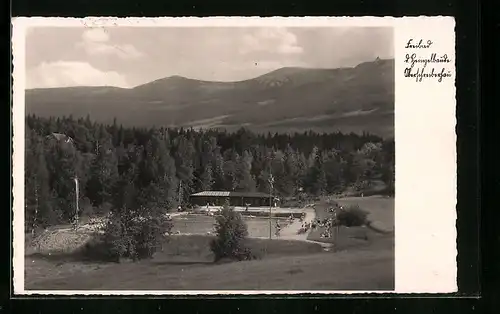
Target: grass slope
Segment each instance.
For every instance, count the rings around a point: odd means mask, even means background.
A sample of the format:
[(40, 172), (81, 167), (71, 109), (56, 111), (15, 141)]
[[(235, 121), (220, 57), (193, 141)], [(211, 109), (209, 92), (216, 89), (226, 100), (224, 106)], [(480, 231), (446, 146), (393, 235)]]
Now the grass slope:
[[(321, 238), (321, 234), (325, 231), (325, 228), (319, 227), (311, 231), (307, 239), (313, 241), (336, 244), (336, 249), (342, 251), (354, 248), (365, 247), (375, 250), (381, 245), (392, 248), (394, 254), (394, 233), (380, 233), (366, 227), (349, 227), (341, 226), (339, 229), (339, 235), (337, 239), (331, 238)], [(368, 219), (383, 227), (383, 230), (394, 230), (394, 198), (389, 198), (381, 196), (370, 196), (368, 197), (352, 197), (336, 199), (336, 202), (345, 207), (353, 205), (358, 205), (369, 213)], [(316, 217), (322, 220), (331, 216), (327, 210), (329, 206), (324, 202), (319, 202), (315, 207)]]
[[(171, 237), (169, 241), (164, 243), (162, 252), (157, 253), (153, 259), (135, 263), (125, 262), (120, 264), (99, 262), (86, 260), (81, 253), (61, 254), (28, 254), (25, 259), (25, 288), (31, 290), (225, 290), (394, 290), (394, 234), (380, 234), (367, 228), (354, 227), (341, 229), (336, 252), (325, 252), (319, 244), (301, 241), (249, 239), (248, 244), (254, 253), (262, 259), (245, 262), (223, 263), (213, 263), (213, 256), (209, 249), (210, 237), (201, 235)], [(379, 222), (385, 226), (394, 226), (394, 199), (376, 196), (343, 198), (336, 200), (343, 205), (357, 204), (370, 213), (369, 218)], [(326, 206), (320, 202), (316, 207), (316, 216), (322, 218), (327, 217)], [(319, 237), (321, 230), (311, 232), (307, 239), (317, 241), (329, 241)], [(365, 234), (368, 239), (362, 239)]]
[(382, 290), (394, 290), (394, 260), (390, 244), (380, 245), (376, 250), (366, 247), (358, 250), (335, 253), (321, 251), (321, 247), (317, 244), (297, 241), (267, 240), (251, 240), (251, 246), (255, 251), (264, 250), (266, 254), (262, 260), (217, 264), (212, 262), (210, 253), (207, 248), (208, 237), (198, 236), (184, 237), (173, 237), (171, 242), (165, 246), (164, 251), (151, 260), (136, 263), (106, 264), (80, 262), (59, 256), (27, 256), (25, 265), (26, 277), (25, 289), (48, 290), (217, 290)]

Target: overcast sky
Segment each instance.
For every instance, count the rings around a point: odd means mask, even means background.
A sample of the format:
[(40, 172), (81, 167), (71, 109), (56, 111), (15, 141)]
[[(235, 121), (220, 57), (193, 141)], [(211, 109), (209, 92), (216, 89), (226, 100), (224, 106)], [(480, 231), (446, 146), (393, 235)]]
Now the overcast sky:
[(113, 28), (75, 28), (61, 27), (43, 28), (30, 28), (26, 37), (27, 88), (74, 86), (105, 86), (132, 87), (161, 78), (176, 75), (202, 80), (231, 81), (249, 79), (282, 67), (289, 66), (320, 68), (332, 68), (350, 66), (379, 58), (393, 58), (393, 35), (392, 28), (314, 28), (310, 27), (304, 28), (185, 28), (162, 27), (152, 28), (117, 27)]

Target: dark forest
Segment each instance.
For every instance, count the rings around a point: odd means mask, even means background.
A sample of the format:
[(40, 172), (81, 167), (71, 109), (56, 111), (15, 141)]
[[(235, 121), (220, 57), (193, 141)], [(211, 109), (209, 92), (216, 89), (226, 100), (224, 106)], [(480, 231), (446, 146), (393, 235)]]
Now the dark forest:
[(258, 191), (269, 193), (270, 189), (268, 180), (271, 173), (274, 178), (273, 194), (285, 199), (303, 194), (310, 196), (318, 196), (342, 193), (366, 193), (373, 191), (392, 195), (394, 191), (394, 168), (395, 156), (393, 139), (385, 139), (369, 134), (316, 133), (310, 132), (287, 134), (258, 134), (242, 128), (235, 132), (212, 129), (208, 130), (152, 128), (130, 128), (121, 126), (118, 121), (108, 125), (91, 121), (88, 117), (76, 119), (71, 117), (45, 118), (30, 115), (26, 117), (25, 144), (25, 182), (26, 226), (30, 228), (35, 223), (40, 226), (72, 222), (76, 204), (75, 183), (78, 182), (78, 193), (79, 208), (82, 216), (100, 215), (121, 208), (137, 209), (152, 204), (165, 210), (173, 209), (180, 204), (187, 205), (189, 194), (205, 190)]

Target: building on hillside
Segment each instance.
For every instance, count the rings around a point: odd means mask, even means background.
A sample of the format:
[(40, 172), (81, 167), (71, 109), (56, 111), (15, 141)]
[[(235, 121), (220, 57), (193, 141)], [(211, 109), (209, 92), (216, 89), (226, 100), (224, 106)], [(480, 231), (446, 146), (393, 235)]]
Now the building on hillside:
[(74, 144), (74, 142), (72, 138), (71, 137), (64, 134), (58, 133), (52, 133), (45, 138), (50, 139), (54, 139), (58, 141), (62, 141), (66, 143)]
[[(262, 193), (258, 192), (244, 192), (222, 191), (204, 191), (190, 195), (190, 203), (193, 205), (206, 206), (207, 204), (210, 206), (222, 206), (228, 201), (230, 206), (255, 207), (270, 206), (270, 198), (269, 194)], [(272, 205), (276, 206), (277, 198), (272, 198), (274, 204)]]

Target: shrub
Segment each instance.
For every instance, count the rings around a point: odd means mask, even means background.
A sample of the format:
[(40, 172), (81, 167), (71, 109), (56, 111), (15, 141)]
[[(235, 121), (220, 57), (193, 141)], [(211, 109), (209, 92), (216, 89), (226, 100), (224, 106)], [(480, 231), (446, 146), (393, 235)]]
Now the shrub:
[(245, 241), (248, 235), (247, 225), (243, 220), (240, 214), (234, 211), (233, 209), (226, 205), (221, 211), (220, 215), (216, 217), (216, 222), (215, 226), (216, 232), (216, 236), (210, 243), (210, 248), (215, 257), (215, 262), (225, 259), (238, 260), (243, 260), (252, 259), (253, 256), (249, 248), (245, 247)]
[(111, 251), (103, 235), (96, 234), (94, 238), (87, 242), (84, 247), (77, 252), (84, 260), (95, 261), (115, 262), (119, 262), (119, 254)]
[(119, 261), (120, 257), (125, 257), (129, 250), (129, 246), (130, 238), (129, 234), (125, 228), (125, 222), (117, 215), (111, 215), (106, 225), (104, 230), (103, 243), (103, 247), (100, 247), (100, 249), (107, 251), (110, 258)]
[(117, 214), (111, 215), (104, 232), (103, 242), (110, 256), (116, 260), (118, 260), (123, 257), (130, 258), (135, 260), (151, 258), (154, 254), (161, 246), (165, 234), (170, 232), (172, 225), (171, 221), (167, 219), (166, 215), (156, 215), (143, 217), (132, 211), (121, 216)]
[(367, 220), (368, 212), (360, 208), (359, 205), (352, 205), (347, 208), (339, 212), (337, 218), (340, 224), (348, 227), (357, 226), (361, 226), (366, 224)]

